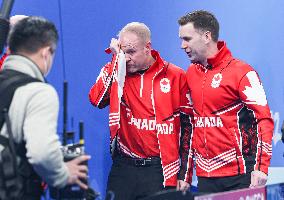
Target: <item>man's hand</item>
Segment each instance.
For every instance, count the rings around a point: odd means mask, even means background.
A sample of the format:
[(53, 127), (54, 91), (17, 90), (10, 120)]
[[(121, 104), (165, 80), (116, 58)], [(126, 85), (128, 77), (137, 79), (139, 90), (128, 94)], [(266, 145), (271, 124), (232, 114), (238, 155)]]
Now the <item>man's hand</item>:
[(264, 186), (266, 184), (267, 180), (267, 175), (264, 173), (260, 171), (256, 170), (254, 171), (252, 171), (251, 174), (251, 182), (250, 186), (251, 188), (259, 186)]
[(188, 191), (188, 190), (190, 186), (190, 184), (184, 181), (180, 180), (177, 181), (177, 185), (176, 189), (179, 191), (185, 192)]
[(112, 38), (110, 43), (109, 48), (112, 52), (112, 53), (116, 54), (119, 53), (120, 45), (119, 41), (117, 39), (113, 38)]
[(86, 180), (87, 178), (88, 169), (86, 165), (85, 165), (82, 163), (88, 161), (91, 157), (88, 155), (83, 155), (65, 163), (69, 171), (69, 177), (67, 183), (69, 185), (75, 184), (79, 185), (82, 189), (88, 189), (88, 186), (81, 180)]

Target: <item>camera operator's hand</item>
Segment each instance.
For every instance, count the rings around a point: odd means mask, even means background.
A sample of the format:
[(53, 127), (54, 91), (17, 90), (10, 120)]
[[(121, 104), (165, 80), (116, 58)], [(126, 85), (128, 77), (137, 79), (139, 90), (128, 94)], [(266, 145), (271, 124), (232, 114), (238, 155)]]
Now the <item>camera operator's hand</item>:
[(88, 189), (88, 185), (81, 180), (86, 180), (87, 178), (88, 169), (86, 165), (82, 164), (87, 161), (92, 157), (88, 155), (83, 155), (65, 163), (69, 171), (69, 177), (67, 183), (69, 185), (75, 184), (79, 185), (82, 189)]

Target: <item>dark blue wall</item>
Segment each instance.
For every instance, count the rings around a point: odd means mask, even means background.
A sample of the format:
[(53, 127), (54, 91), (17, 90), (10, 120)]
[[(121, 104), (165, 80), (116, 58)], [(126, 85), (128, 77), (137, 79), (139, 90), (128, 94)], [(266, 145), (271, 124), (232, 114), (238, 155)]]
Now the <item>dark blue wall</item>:
[[(283, 145), (279, 140), (280, 128), (278, 123), (283, 121), (284, 107), (284, 85), (281, 79), (284, 74), (283, 64), (284, 52), (284, 0), (237, 0), (222, 0), (218, 1), (206, 0), (180, 0), (176, 1), (166, 0), (120, 0), (99, 1), (95, 0), (61, 0), (61, 11), (57, 0), (15, 0), (13, 14), (38, 15), (46, 17), (55, 23), (60, 31), (60, 11), (62, 15), (62, 29), (63, 33), (58, 48), (53, 69), (48, 78), (49, 82), (55, 86), (58, 92), (62, 103), (62, 83), (64, 79), (64, 74), (69, 83), (69, 103), (68, 107), (69, 121), (68, 127), (77, 131), (77, 125), (79, 120), (85, 121), (86, 143), (87, 152), (93, 156), (90, 165), (91, 184), (97, 190), (104, 194), (107, 177), (111, 162), (108, 144), (109, 135), (108, 128), (108, 109), (101, 110), (92, 108), (88, 101), (88, 93), (89, 89), (95, 81), (101, 67), (109, 60), (110, 56), (105, 54), (104, 50), (109, 44), (110, 39), (127, 23), (133, 21), (143, 22), (149, 26), (152, 31), (152, 39), (153, 47), (158, 50), (165, 59), (187, 69), (189, 63), (188, 59), (180, 47), (180, 40), (178, 36), (178, 28), (177, 19), (186, 12), (198, 9), (205, 9), (214, 12), (220, 22), (221, 29), (220, 38), (226, 41), (229, 47), (235, 56), (250, 63), (259, 73), (267, 93), (268, 100), (275, 120), (276, 128), (274, 135), (272, 166), (283, 166)], [(59, 132), (62, 132), (62, 108), (61, 110), (59, 122)], [(65, 71), (63, 67), (62, 48), (64, 45)]]

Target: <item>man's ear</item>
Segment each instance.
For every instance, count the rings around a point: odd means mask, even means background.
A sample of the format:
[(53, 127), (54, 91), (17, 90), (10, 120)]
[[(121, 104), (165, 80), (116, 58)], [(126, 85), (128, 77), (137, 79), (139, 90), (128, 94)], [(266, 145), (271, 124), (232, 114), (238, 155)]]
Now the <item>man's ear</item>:
[(40, 54), (43, 58), (47, 58), (47, 57), (50, 53), (50, 46), (47, 46), (40, 49)]
[(150, 40), (148, 43), (147, 41), (145, 48), (147, 53), (151, 53), (152, 48)]
[(212, 41), (212, 33), (210, 31), (206, 31), (205, 33), (204, 31), (203, 37), (204, 39), (206, 44), (207, 44)]

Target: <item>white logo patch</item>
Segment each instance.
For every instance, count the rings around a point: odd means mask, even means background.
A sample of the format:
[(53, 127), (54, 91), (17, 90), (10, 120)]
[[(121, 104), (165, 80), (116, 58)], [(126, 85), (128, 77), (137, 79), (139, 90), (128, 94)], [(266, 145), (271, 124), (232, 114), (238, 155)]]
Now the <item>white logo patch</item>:
[(216, 73), (218, 74), (215, 74), (212, 80), (211, 86), (213, 87), (211, 88), (216, 88), (220, 86), (220, 83), (222, 79), (222, 74), (220, 73)]
[(162, 80), (161, 78), (160, 85), (161, 90), (163, 93), (167, 93), (170, 92), (171, 86), (170, 87), (170, 82), (168, 78), (163, 78)]

